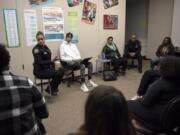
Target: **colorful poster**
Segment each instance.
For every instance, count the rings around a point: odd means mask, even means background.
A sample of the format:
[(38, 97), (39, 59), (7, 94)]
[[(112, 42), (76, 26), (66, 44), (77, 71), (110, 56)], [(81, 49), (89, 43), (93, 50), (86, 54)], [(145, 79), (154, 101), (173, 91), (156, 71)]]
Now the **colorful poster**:
[(64, 10), (63, 8), (53, 7), (43, 7), (42, 11), (43, 15), (43, 21), (45, 37), (47, 41), (59, 41), (64, 39)]
[(83, 0), (67, 0), (68, 6), (71, 7), (77, 6), (83, 2)]
[(24, 18), (25, 22), (26, 38), (27, 46), (33, 46), (37, 44), (36, 38), (37, 28), (37, 15), (36, 10), (24, 10)]
[(94, 25), (93, 24), (95, 23), (96, 11), (96, 6), (97, 8), (96, 4), (93, 3), (86, 0), (84, 2), (83, 10), (82, 21), (88, 24)]
[(76, 12), (68, 12), (68, 31), (74, 34), (73, 35), (72, 43), (77, 44), (79, 42), (78, 37), (78, 13)]
[(54, 0), (29, 0), (30, 5), (35, 6), (39, 5), (43, 5), (53, 3)]
[(103, 0), (104, 4), (104, 8), (106, 9), (117, 5), (119, 4), (118, 0)]
[(104, 23), (103, 28), (106, 29), (118, 29), (118, 15), (104, 15), (104, 21), (103, 25)]
[(18, 27), (17, 18), (16, 10), (14, 9), (5, 9), (3, 10), (4, 16), (5, 26), (7, 39), (8, 45), (8, 47), (16, 47), (20, 46), (19, 35)]

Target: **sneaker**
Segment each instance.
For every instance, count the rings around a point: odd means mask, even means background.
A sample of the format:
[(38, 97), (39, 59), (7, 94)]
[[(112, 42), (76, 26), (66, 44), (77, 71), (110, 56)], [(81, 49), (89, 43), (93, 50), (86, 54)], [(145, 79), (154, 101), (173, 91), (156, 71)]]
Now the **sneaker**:
[(93, 87), (97, 87), (98, 85), (94, 82), (91, 80), (90, 79), (88, 84)]
[(134, 96), (135, 97), (131, 98), (131, 100), (135, 100), (139, 98), (140, 98), (140, 96), (136, 96), (138, 95)]
[(88, 92), (89, 90), (86, 85), (87, 84), (83, 83), (82, 84), (80, 88), (83, 92)]

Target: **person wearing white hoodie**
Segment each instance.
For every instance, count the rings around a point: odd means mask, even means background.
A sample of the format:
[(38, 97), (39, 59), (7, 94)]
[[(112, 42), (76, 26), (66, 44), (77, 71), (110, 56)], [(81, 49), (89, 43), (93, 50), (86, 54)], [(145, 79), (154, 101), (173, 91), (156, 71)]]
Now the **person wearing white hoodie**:
[(82, 59), (79, 51), (76, 45), (72, 43), (71, 44), (72, 37), (73, 39), (73, 34), (71, 33), (67, 33), (66, 36), (65, 40), (60, 46), (60, 56), (61, 62), (65, 68), (66, 67), (73, 69), (80, 69), (81, 81), (82, 83), (80, 89), (84, 92), (88, 92), (89, 90), (85, 82), (85, 68), (88, 68), (88, 86), (96, 87), (97, 85), (96, 83), (92, 81), (92, 78), (93, 66), (91, 62), (83, 63), (81, 63)]

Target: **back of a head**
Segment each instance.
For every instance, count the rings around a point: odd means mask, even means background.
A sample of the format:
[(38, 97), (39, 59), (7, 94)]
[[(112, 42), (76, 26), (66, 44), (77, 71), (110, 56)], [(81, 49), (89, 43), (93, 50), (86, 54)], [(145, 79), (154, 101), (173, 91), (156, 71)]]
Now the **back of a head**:
[(85, 110), (85, 130), (87, 131), (87, 135), (132, 135), (133, 130), (131, 122), (129, 116), (127, 104), (125, 99), (122, 93), (111, 86), (98, 86), (91, 92), (87, 100)]
[(169, 56), (167, 57), (162, 59), (161, 63), (160, 64), (160, 70), (162, 77), (163, 77), (171, 81), (173, 81), (177, 83), (180, 83), (180, 75), (179, 77), (180, 73), (180, 58), (173, 56)]
[(0, 43), (0, 72), (3, 72), (4, 70), (8, 70), (9, 66), (10, 59), (10, 55), (5, 46), (6, 45), (4, 45)]

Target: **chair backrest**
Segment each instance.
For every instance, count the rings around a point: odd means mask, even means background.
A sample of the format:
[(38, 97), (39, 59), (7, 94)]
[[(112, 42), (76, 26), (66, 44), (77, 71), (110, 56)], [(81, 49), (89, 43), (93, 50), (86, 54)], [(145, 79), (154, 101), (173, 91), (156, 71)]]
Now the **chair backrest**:
[(165, 109), (165, 110), (162, 116), (162, 124), (163, 128), (167, 130), (171, 130), (178, 126), (179, 128), (180, 124), (180, 95), (179, 95), (175, 97), (171, 100), (170, 101)]

